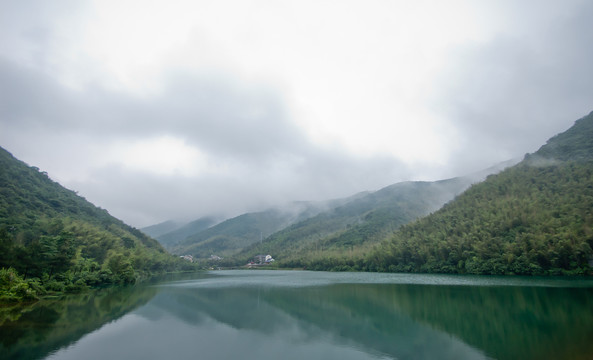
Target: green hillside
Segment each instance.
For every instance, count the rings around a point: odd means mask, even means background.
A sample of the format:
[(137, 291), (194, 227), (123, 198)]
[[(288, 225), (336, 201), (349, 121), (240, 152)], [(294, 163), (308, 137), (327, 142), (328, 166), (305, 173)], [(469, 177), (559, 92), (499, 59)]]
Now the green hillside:
[(47, 174), (16, 159), (4, 149), (0, 148), (0, 270), (0, 301), (9, 301), (31, 299), (46, 292), (79, 291), (86, 288), (118, 283), (133, 283), (138, 279), (156, 273), (175, 269), (186, 265), (165, 251), (157, 241), (113, 217), (106, 211), (96, 207), (72, 191), (66, 189), (49, 178)]
[(226, 220), (221, 223), (189, 236), (170, 249), (174, 254), (190, 254), (195, 258), (206, 258), (212, 255), (223, 256), (229, 256), (239, 251), (247, 246), (260, 241), (264, 237), (290, 224), (294, 219), (295, 214), (275, 209), (261, 212), (243, 214), (234, 218)]
[(184, 240), (189, 237), (205, 230), (217, 223), (216, 219), (209, 217), (205, 217), (195, 220), (176, 229), (171, 230), (158, 235), (154, 235), (155, 239), (161, 243), (165, 248), (170, 249), (174, 248), (178, 243)]
[(437, 212), (406, 226), (385, 241), (366, 260), (359, 259), (367, 270), (492, 274), (590, 274), (593, 252), (593, 112), (578, 121), (567, 131), (552, 138), (534, 154), (526, 156), (523, 162), (474, 186)]
[(255, 244), (241, 252), (234, 260), (236, 264), (244, 263), (258, 253), (272, 254), (278, 261), (278, 266), (317, 268), (322, 263), (336, 256), (356, 257), (368, 249), (369, 245), (376, 243), (393, 232), (403, 224), (407, 223), (438, 209), (445, 203), (468, 187), (475, 179), (471, 177), (431, 182), (404, 182), (391, 185), (378, 191), (359, 195), (342, 205), (290, 226), (273, 234), (260, 244)]
[[(306, 258), (311, 260), (311, 252), (316, 252), (320, 249), (335, 251), (348, 250), (379, 241), (403, 224), (434, 211), (475, 182), (481, 180), (488, 174), (499, 171), (510, 164), (504, 163), (498, 166), (464, 177), (435, 182), (405, 182), (392, 185), (375, 192), (362, 192), (346, 198), (317, 202), (298, 202), (256, 213), (247, 213), (202, 230), (198, 227), (187, 226), (169, 233), (158, 236), (157, 240), (175, 254), (182, 255), (188, 254), (198, 258), (208, 258), (212, 255), (227, 257), (220, 265), (236, 265), (243, 264), (254, 255), (262, 252), (278, 254), (285, 262), (294, 255), (297, 261), (307, 252)], [(193, 223), (202, 224), (204, 219), (199, 219)]]
[(553, 137), (535, 153), (526, 157), (527, 161), (534, 161), (538, 158), (565, 161), (589, 161), (593, 160), (593, 112), (587, 116), (575, 122), (574, 126), (564, 132)]
[(215, 221), (210, 218), (199, 219), (175, 231), (158, 236), (157, 239), (173, 253), (181, 255), (191, 255), (195, 258), (206, 258), (212, 255), (227, 256), (237, 253), (249, 245), (260, 242), (265, 237), (292, 224), (314, 216), (330, 208), (338, 206), (363, 195), (359, 194), (347, 198), (316, 202), (302, 201), (294, 202), (263, 211), (247, 213), (224, 221), (212, 226)]
[(184, 226), (185, 224), (169, 220), (164, 222), (149, 226), (139, 229), (144, 233), (158, 240), (158, 237), (171, 232), (175, 231)]

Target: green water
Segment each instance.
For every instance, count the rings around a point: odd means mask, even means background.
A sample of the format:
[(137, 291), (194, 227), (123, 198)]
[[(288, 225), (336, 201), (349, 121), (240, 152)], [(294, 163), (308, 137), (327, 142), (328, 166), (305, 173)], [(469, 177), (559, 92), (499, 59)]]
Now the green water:
[(111, 289), (53, 301), (45, 301), (28, 308), (0, 308), (0, 359), (257, 359), (266, 358), (291, 359), (593, 359), (593, 281), (584, 279), (540, 279), (536, 278), (316, 272), (247, 270), (213, 272), (182, 279), (166, 279), (158, 283), (123, 289)]

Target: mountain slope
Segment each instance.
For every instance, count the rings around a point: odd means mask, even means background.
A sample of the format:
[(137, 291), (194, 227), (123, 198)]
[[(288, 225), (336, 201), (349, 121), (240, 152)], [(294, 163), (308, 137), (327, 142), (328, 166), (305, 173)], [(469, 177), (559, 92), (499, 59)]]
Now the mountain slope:
[[(159, 236), (158, 240), (174, 253), (182, 255), (190, 254), (197, 258), (204, 258), (212, 255), (227, 256), (233, 254), (254, 243), (259, 242), (265, 237), (296, 222), (312, 217), (330, 208), (337, 206), (363, 195), (357, 194), (348, 198), (314, 202), (301, 201), (294, 202), (259, 212), (247, 213), (224, 221), (213, 226), (208, 226), (201, 229), (197, 226), (187, 226), (176, 231)], [(195, 224), (203, 223), (207, 218), (195, 220)]]
[(555, 274), (568, 273), (577, 274), (588, 273), (592, 270), (589, 265), (593, 255), (593, 112), (578, 121), (567, 131), (552, 138), (534, 154), (527, 156), (520, 164), (488, 178), (485, 182), (475, 185), (437, 212), (404, 227), (366, 259), (364, 267), (370, 270), (389, 271), (408, 271), (495, 274)]
[[(248, 213), (227, 220), (187, 237), (171, 248), (172, 252), (178, 254), (190, 254), (198, 258), (204, 258), (212, 255), (229, 256), (254, 243), (259, 242), (265, 237), (295, 222), (318, 213), (327, 206), (323, 203), (313, 203), (303, 202), (293, 204), (284, 208), (275, 208), (260, 212)], [(166, 233), (161, 239), (171, 235)]]
[(140, 229), (144, 233), (158, 240), (158, 237), (168, 233), (173, 232), (186, 225), (181, 223), (169, 220), (161, 223), (145, 227)]
[(392, 185), (373, 193), (369, 193), (346, 204), (327, 211), (298, 223), (271, 235), (261, 244), (257, 244), (245, 250), (244, 255), (249, 258), (258, 253), (274, 254), (276, 258), (283, 259), (292, 256), (298, 256), (323, 248), (337, 247), (341, 249), (349, 249), (353, 246), (359, 246), (386, 231), (393, 231), (399, 226), (437, 209), (468, 185), (456, 179), (436, 183), (424, 182), (405, 182)]
[(593, 127), (593, 112), (588, 115), (576, 121), (574, 125), (568, 130), (553, 137), (534, 154), (527, 156), (526, 160), (534, 160), (538, 158), (542, 158), (550, 160), (571, 161), (589, 161), (593, 159)]
[(207, 229), (217, 223), (217, 219), (210, 217), (204, 217), (199, 219), (198, 219), (191, 222), (171, 231), (165, 232), (155, 237), (162, 245), (169, 249), (173, 247), (183, 240), (189, 237)]
[[(311, 248), (332, 246), (340, 249), (374, 241), (381, 236), (392, 232), (401, 225), (437, 209), (473, 183), (481, 180), (493, 172), (497, 172), (515, 162), (511, 161), (465, 177), (435, 182), (408, 182), (391, 185), (375, 192), (362, 192), (346, 198), (317, 202), (299, 202), (257, 213), (247, 213), (190, 235), (180, 240), (192, 230), (186, 232), (182, 229), (166, 234), (158, 236), (157, 240), (173, 252), (180, 255), (190, 254), (197, 258), (205, 258), (211, 255), (228, 256), (240, 253), (239, 259), (229, 260), (237, 264), (247, 259), (255, 252), (282, 253), (288, 244), (291, 249), (307, 247)], [(263, 239), (272, 234), (269, 239)], [(258, 245), (263, 241), (263, 247)]]
[[(130, 283), (141, 277), (178, 266), (179, 260), (169, 255), (158, 242), (110, 215), (104, 210), (96, 207), (72, 191), (66, 189), (49, 178), (47, 174), (16, 159), (4, 149), (0, 148), (0, 268), (14, 268), (25, 279), (37, 279), (38, 290), (69, 291), (111, 283)], [(17, 285), (3, 282), (0, 290), (18, 297), (11, 288)], [(16, 274), (9, 271), (4, 278), (15, 278)]]
[(517, 162), (509, 161), (468, 176), (433, 182), (404, 182), (391, 185), (375, 192), (362, 193), (349, 199), (342, 205), (295, 224), (272, 235), (261, 244), (255, 244), (236, 255), (235, 264), (243, 263), (259, 253), (271, 254), (278, 259), (279, 266), (300, 267), (311, 267), (313, 262), (325, 261), (328, 257), (341, 256), (345, 253), (354, 256), (365, 251), (372, 244), (378, 242), (393, 232), (402, 225), (436, 210), (474, 183), (482, 180), (488, 175), (499, 171)]

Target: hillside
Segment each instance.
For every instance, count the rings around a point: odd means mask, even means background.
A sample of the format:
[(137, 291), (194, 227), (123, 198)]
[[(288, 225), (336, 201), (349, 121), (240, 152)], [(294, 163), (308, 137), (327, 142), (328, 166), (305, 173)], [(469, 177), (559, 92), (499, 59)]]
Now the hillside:
[[(212, 255), (227, 256), (237, 253), (247, 246), (259, 242), (265, 237), (294, 223), (309, 218), (329, 209), (340, 205), (365, 194), (361, 193), (347, 198), (324, 201), (297, 201), (272, 208), (263, 211), (246, 213), (220, 222), (215, 217), (206, 217), (198, 219), (170, 232), (154, 236), (160, 243), (173, 253), (181, 255), (191, 255), (195, 258), (206, 258)], [(167, 226), (167, 222), (149, 227), (150, 231)]]
[[(468, 176), (436, 182), (405, 182), (391, 185), (374, 192), (362, 192), (346, 198), (315, 202), (298, 202), (260, 212), (247, 213), (211, 226), (213, 219), (203, 218), (168, 233), (155, 235), (156, 239), (171, 252), (180, 255), (191, 255), (195, 258), (208, 258), (212, 255), (227, 257), (232, 255), (234, 259), (227, 259), (224, 264), (240, 264), (259, 252), (281, 254), (286, 261), (290, 253), (297, 253), (303, 250), (314, 251), (320, 248), (331, 249), (338, 251), (372, 243), (392, 232), (401, 225), (437, 209), (475, 182), (480, 181), (489, 175), (517, 162), (510, 161)], [(145, 229), (148, 231), (159, 230), (173, 224), (164, 222)]]
[[(168, 231), (163, 231), (162, 233), (153, 235), (157, 241), (166, 248), (170, 249), (177, 245), (180, 242), (191, 236), (204, 231), (218, 222), (214, 217), (204, 217), (181, 226), (179, 226)], [(152, 231), (153, 227), (148, 231)], [(163, 229), (162, 225), (160, 229)]]
[[(197, 258), (206, 258), (212, 255), (223, 256), (228, 256), (236, 253), (249, 245), (259, 242), (264, 238), (275, 232), (303, 219), (313, 216), (324, 210), (329, 206), (334, 206), (348, 200), (342, 199), (325, 202), (296, 202), (283, 207), (269, 209), (265, 211), (248, 213), (232, 218), (198, 232), (193, 233), (169, 248), (174, 254), (190, 254)], [(160, 242), (176, 235), (176, 233), (170, 233), (159, 237)]]
[(316, 268), (331, 258), (345, 256), (351, 258), (360, 257), (373, 245), (391, 234), (400, 226), (436, 210), (474, 183), (483, 180), (487, 175), (498, 172), (517, 162), (512, 160), (467, 176), (434, 182), (404, 182), (391, 185), (374, 192), (362, 193), (350, 198), (341, 205), (295, 224), (271, 235), (260, 244), (257, 243), (245, 249), (236, 256), (231, 263), (236, 265), (243, 264), (257, 254), (272, 254), (277, 258), (279, 266)]
[(493, 274), (579, 274), (590, 273), (593, 254), (593, 112), (578, 121), (567, 131), (552, 138), (534, 154), (528, 156), (519, 164), (474, 186), (437, 212), (404, 227), (388, 239), (365, 260), (358, 259), (367, 270)]
[(158, 240), (157, 237), (161, 236), (168, 233), (173, 232), (179, 229), (186, 224), (170, 220), (164, 222), (149, 226), (141, 228), (140, 229), (142, 232)]
[(405, 182), (392, 185), (375, 192), (367, 193), (344, 204), (292, 225), (269, 236), (263, 243), (254, 245), (242, 251), (237, 261), (241, 263), (260, 253), (273, 254), (285, 264), (290, 261), (292, 266), (300, 266), (299, 258), (310, 258), (319, 252), (352, 250), (394, 231), (400, 226), (430, 212), (435, 210), (471, 184), (459, 178), (436, 182)]
[(8, 301), (34, 297), (46, 291), (78, 291), (87, 287), (118, 283), (133, 283), (139, 278), (155, 273), (173, 269), (183, 265), (180, 261), (166, 252), (158, 242), (110, 215), (107, 211), (99, 208), (50, 179), (47, 174), (16, 159), (7, 151), (0, 147), (0, 268), (5, 268), (0, 275), (0, 300)]

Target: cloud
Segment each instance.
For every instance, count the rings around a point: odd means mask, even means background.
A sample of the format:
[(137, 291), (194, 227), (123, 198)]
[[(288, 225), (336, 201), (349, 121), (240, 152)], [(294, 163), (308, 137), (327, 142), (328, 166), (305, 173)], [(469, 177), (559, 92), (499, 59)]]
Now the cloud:
[(331, 147), (321, 147), (312, 143), (292, 121), (280, 96), (271, 89), (222, 79), (196, 77), (189, 74), (175, 74), (159, 94), (142, 98), (97, 88), (77, 90), (62, 85), (41, 73), (4, 61), (0, 61), (0, 142), (19, 159), (38, 159), (53, 178), (124, 220), (142, 226), (173, 218), (189, 219), (212, 214), (232, 215), (295, 200), (318, 200), (346, 196), (362, 190), (378, 188), (409, 177), (409, 168), (391, 157), (357, 157)]
[(410, 2), (284, 2), (260, 0), (246, 3), (184, 2), (62, 2), (24, 1), (0, 6), (0, 144), (20, 159), (48, 171), (51, 177), (136, 226), (148, 225), (165, 219), (255, 210), (281, 201), (327, 199), (374, 189), (405, 179), (435, 180), (470, 173), (535, 150), (551, 136), (570, 127), (574, 120), (592, 111), (593, 85), (593, 24), (589, 19), (593, 6), (589, 1), (456, 1), (454, 6), (430, 1)]
[(22, 129), (40, 128), (55, 131), (72, 131), (91, 132), (99, 136), (143, 137), (167, 134), (183, 138), (207, 152), (223, 156), (242, 157), (247, 159), (252, 156), (267, 157), (286, 151), (292, 151), (306, 140), (301, 131), (290, 120), (281, 99), (273, 91), (264, 88), (235, 83), (227, 79), (198, 77), (190, 74), (178, 74), (169, 78), (164, 91), (150, 97), (144, 98), (94, 87), (82, 90), (74, 90), (61, 85), (44, 74), (5, 61), (0, 63), (0, 79), (4, 122), (9, 122)]
[[(590, 81), (593, 76), (593, 48), (587, 44), (593, 43), (593, 25), (589, 15), (593, 13), (593, 4), (586, 2), (564, 8), (547, 3), (542, 11), (538, 2), (520, 5), (512, 4), (513, 11), (506, 11), (514, 16), (507, 22), (508, 29), (485, 42), (468, 44), (457, 47), (453, 50), (440, 76), (437, 80), (433, 104), (458, 132), (456, 139), (460, 144), (454, 156), (474, 164), (482, 163), (486, 159), (497, 161), (535, 151), (550, 137), (569, 128), (575, 120), (589, 113), (593, 108), (593, 85)], [(554, 21), (546, 21), (552, 12), (565, 10), (562, 16)], [(453, 164), (452, 169), (461, 168), (464, 164), (460, 161)]]

